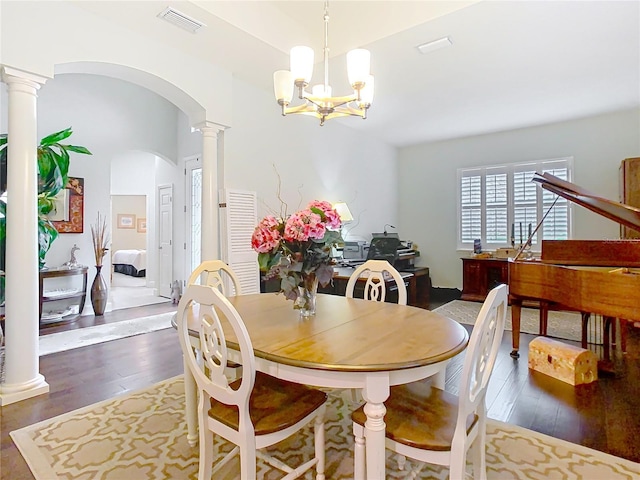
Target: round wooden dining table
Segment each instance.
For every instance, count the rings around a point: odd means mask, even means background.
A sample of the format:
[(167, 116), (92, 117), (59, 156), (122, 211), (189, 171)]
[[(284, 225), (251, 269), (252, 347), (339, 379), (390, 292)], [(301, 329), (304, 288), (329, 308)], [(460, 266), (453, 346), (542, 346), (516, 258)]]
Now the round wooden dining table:
[[(365, 428), (367, 479), (385, 478), (385, 401), (389, 395), (390, 386), (408, 383), (432, 376), (436, 386), (444, 388), (446, 366), (451, 359), (466, 348), (469, 337), (467, 330), (456, 321), (434, 312), (416, 307), (322, 294), (317, 295), (316, 315), (304, 319), (281, 294), (266, 293), (227, 297), (244, 321), (253, 345), (257, 370), (285, 380), (314, 386), (344, 389), (361, 389), (367, 416)], [(185, 393), (190, 444), (197, 442), (197, 393), (194, 379), (185, 367)], [(238, 347), (232, 330), (226, 327), (222, 320), (227, 346), (232, 350)], [(192, 344), (197, 349), (197, 326), (189, 325), (193, 339)], [(193, 314), (186, 321), (193, 322)]]

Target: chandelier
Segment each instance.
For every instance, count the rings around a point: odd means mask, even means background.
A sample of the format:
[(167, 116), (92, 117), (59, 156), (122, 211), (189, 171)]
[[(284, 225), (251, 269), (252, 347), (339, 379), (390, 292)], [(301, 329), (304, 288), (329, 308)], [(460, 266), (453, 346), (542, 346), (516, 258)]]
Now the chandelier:
[[(274, 89), (276, 100), (282, 108), (282, 115), (293, 114), (301, 114), (313, 116), (320, 119), (320, 126), (324, 125), (325, 120), (348, 116), (358, 116), (365, 119), (369, 108), (373, 100), (374, 80), (370, 72), (370, 51), (363, 49), (354, 49), (347, 53), (347, 70), (349, 83), (354, 91), (351, 95), (336, 97), (331, 96), (332, 90), (329, 84), (328, 9), (328, 1), (325, 1), (324, 12), (324, 83), (313, 86), (311, 93), (305, 90), (311, 80), (314, 62), (314, 53), (311, 48), (304, 46), (293, 47), (290, 52), (290, 70), (279, 70), (274, 73)], [(304, 102), (298, 105), (290, 106), (294, 91), (297, 87), (298, 98)]]

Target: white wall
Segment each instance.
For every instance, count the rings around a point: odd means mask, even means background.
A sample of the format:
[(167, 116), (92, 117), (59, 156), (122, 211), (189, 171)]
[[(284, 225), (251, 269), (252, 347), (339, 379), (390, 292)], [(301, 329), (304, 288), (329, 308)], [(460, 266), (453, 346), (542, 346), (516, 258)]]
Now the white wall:
[[(0, 33), (0, 58), (2, 64), (51, 78), (55, 73), (76, 71), (100, 73), (118, 78), (127, 78), (155, 91), (187, 112), (192, 123), (208, 120), (223, 125), (231, 125), (231, 73), (207, 62), (188, 55), (174, 47), (158, 43), (142, 34), (123, 27), (82, 8), (82, 2), (23, 1), (3, 2)], [(121, 68), (110, 68), (113, 64)]]
[[(397, 222), (396, 161), (396, 149), (344, 125), (362, 120), (354, 117), (341, 122), (333, 120), (320, 128), (318, 120), (301, 116), (282, 117), (278, 106), (270, 92), (265, 92), (234, 78), (233, 89), (234, 114), (232, 127), (223, 132), (224, 151), (220, 152), (218, 160), (224, 171), (220, 173), (219, 184), (223, 187), (257, 192), (259, 217), (275, 211), (280, 213), (280, 203), (277, 197), (279, 174), (281, 182), (281, 197), (287, 204), (289, 213), (305, 206), (310, 200), (321, 199), (333, 202), (340, 200), (346, 201), (358, 223), (348, 227), (352, 234), (359, 234), (369, 239), (372, 231), (379, 231), (385, 224)], [(200, 133), (189, 133), (186, 117), (180, 115), (178, 122), (178, 155), (181, 162), (187, 157), (200, 154), (202, 142)], [(184, 215), (178, 212), (174, 216), (174, 233), (184, 235)], [(184, 179), (174, 186), (174, 199), (184, 199)], [(184, 254), (179, 250), (174, 250), (174, 264), (178, 269), (177, 256), (184, 262)]]
[[(570, 156), (574, 157), (574, 183), (608, 199), (618, 201), (618, 168), (622, 159), (640, 155), (640, 110), (634, 109), (584, 119), (450, 141), (408, 147), (399, 151), (399, 203), (400, 227), (403, 235), (417, 243), (421, 252), (420, 265), (429, 266), (433, 286), (462, 288), (462, 263), (459, 258), (466, 253), (456, 251), (457, 219), (457, 196), (456, 173), (458, 168), (519, 162)], [(618, 224), (576, 205), (574, 209), (574, 239), (605, 239), (617, 238), (619, 234)]]
[[(147, 233), (138, 231), (137, 224), (142, 218), (146, 223), (147, 215), (147, 199), (146, 195), (111, 195), (111, 245), (110, 250), (111, 258), (113, 258), (113, 253), (119, 250), (147, 250)], [(134, 215), (133, 228), (118, 228), (118, 215)]]
[(153, 92), (128, 82), (103, 76), (82, 74), (62, 74), (47, 82), (41, 89), (38, 96), (38, 135), (43, 135), (72, 125), (74, 132), (70, 142), (85, 145), (82, 141), (91, 140), (91, 147), (87, 146), (93, 153), (100, 152), (110, 153), (131, 150), (147, 151), (175, 161), (177, 153), (177, 133), (176, 129), (178, 110), (175, 106)]
[[(110, 195), (143, 194), (147, 196), (148, 232), (155, 232), (155, 191), (157, 171), (156, 162), (158, 154), (170, 160), (159, 159), (175, 175), (180, 172), (175, 164), (177, 153), (177, 129), (178, 109), (163, 98), (141, 87), (116, 79), (92, 75), (65, 74), (56, 76), (42, 87), (38, 100), (38, 138), (70, 126), (75, 130), (68, 143), (85, 146), (94, 154), (89, 156), (72, 153), (69, 172), (71, 176), (83, 177), (85, 181), (84, 234), (61, 234), (53, 244), (46, 258), (47, 266), (57, 266), (68, 260), (71, 247), (76, 243), (81, 250), (75, 253), (79, 263), (91, 266), (95, 265), (89, 227), (96, 222), (98, 212), (110, 218)], [(158, 260), (149, 253), (148, 283), (152, 287)], [(154, 235), (149, 235), (149, 249), (152, 253), (157, 245)], [(105, 270), (110, 269), (110, 254), (105, 259)], [(109, 232), (114, 228), (109, 221)]]
[(364, 121), (359, 118), (349, 118), (342, 121), (331, 120), (320, 128), (318, 119), (300, 115), (281, 116), (280, 109), (272, 95), (257, 90), (245, 82), (234, 79), (234, 106), (233, 127), (224, 132), (226, 187), (258, 192), (258, 212), (261, 217), (273, 210), (280, 212), (280, 203), (277, 198), (279, 174), (281, 185), (281, 197), (287, 203), (289, 213), (305, 206), (310, 200), (319, 199), (335, 202), (341, 200), (347, 202), (353, 215), (360, 222), (351, 229), (351, 233), (366, 236), (369, 240), (371, 232), (380, 230), (385, 223), (397, 222), (397, 190), (396, 149), (347, 126), (351, 123)]
[(8, 113), (7, 105), (8, 97), (8, 92), (7, 85), (3, 83), (0, 83), (0, 133), (7, 133)]
[[(174, 188), (174, 275), (178, 278), (184, 269), (185, 220), (184, 215), (185, 189), (182, 159), (200, 152), (201, 134), (191, 132), (187, 117), (164, 99), (145, 89), (116, 79), (93, 75), (66, 74), (57, 76), (44, 85), (38, 98), (38, 133), (40, 137), (69, 126), (75, 129), (69, 143), (86, 146), (93, 156), (71, 154), (70, 175), (85, 178), (84, 234), (60, 234), (46, 257), (47, 265), (56, 266), (66, 262), (74, 242), (81, 249), (76, 253), (79, 263), (94, 266), (90, 227), (96, 220), (98, 212), (109, 215), (111, 195), (147, 194), (148, 224), (148, 281), (152, 287), (157, 269), (157, 237), (155, 233), (156, 186), (170, 183)], [(268, 208), (279, 210), (276, 167), (282, 179), (281, 194), (291, 212), (315, 198), (331, 201), (347, 200), (354, 216), (361, 221), (352, 230), (365, 236), (389, 223), (395, 224), (397, 208), (395, 149), (336, 122), (320, 127), (317, 120), (298, 116), (282, 118), (270, 95), (237, 80), (234, 88), (238, 109), (234, 119), (235, 126), (225, 132), (224, 150), (219, 159), (225, 166), (226, 187), (258, 191), (261, 214), (268, 214)], [(105, 258), (105, 270), (110, 267), (109, 258)]]

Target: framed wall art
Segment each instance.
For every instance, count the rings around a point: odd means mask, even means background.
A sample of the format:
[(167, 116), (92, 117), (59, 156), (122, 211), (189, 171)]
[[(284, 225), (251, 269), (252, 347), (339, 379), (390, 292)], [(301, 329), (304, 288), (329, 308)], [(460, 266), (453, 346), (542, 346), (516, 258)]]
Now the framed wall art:
[(117, 214), (117, 229), (132, 229), (136, 228), (136, 216), (133, 214)]
[(147, 231), (147, 223), (146, 218), (138, 218), (137, 221), (137, 232), (140, 233), (146, 233)]
[(55, 199), (55, 209), (49, 216), (53, 225), (59, 233), (83, 233), (84, 199), (84, 179), (77, 177), (68, 177), (68, 182), (66, 188), (57, 195)]

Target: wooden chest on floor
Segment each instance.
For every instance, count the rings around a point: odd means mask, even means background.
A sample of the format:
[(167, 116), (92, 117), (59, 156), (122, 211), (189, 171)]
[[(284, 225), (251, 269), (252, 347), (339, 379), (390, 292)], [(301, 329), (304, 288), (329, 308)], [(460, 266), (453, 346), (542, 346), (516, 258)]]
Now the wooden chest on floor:
[(573, 385), (587, 384), (597, 380), (597, 356), (591, 351), (545, 337), (538, 337), (530, 342), (529, 347), (528, 364), (529, 368), (557, 379)]

